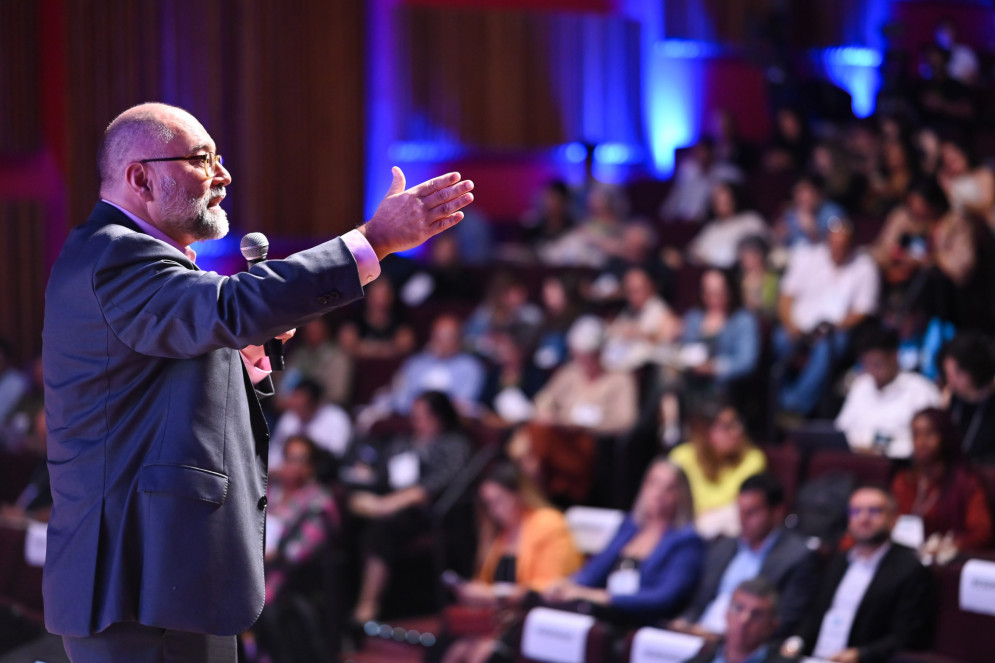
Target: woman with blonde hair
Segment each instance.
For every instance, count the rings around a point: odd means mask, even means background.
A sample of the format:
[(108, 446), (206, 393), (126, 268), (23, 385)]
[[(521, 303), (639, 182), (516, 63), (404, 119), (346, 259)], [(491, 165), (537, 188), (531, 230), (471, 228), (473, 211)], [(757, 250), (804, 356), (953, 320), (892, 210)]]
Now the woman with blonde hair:
[(766, 466), (765, 456), (748, 438), (742, 419), (734, 407), (724, 405), (710, 421), (705, 421), (703, 425), (693, 426), (692, 440), (674, 448), (668, 458), (686, 473), (694, 498), (696, 527), (701, 535), (709, 539), (720, 534), (735, 536), (739, 534), (739, 521), (736, 503), (739, 488), (743, 480), (764, 470)]
[(586, 602), (605, 609), (598, 612), (631, 624), (648, 624), (679, 613), (696, 586), (703, 566), (705, 546), (694, 528), (692, 494), (687, 478), (680, 468), (661, 456), (649, 465), (632, 510), (604, 550), (590, 559), (573, 577), (550, 588), (544, 596), (552, 602)]

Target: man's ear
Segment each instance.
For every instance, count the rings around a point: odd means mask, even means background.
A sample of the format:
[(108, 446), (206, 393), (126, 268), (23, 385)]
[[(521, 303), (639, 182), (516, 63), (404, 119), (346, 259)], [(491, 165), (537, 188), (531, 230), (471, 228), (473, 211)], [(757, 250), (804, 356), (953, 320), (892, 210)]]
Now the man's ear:
[(153, 196), (153, 186), (152, 179), (149, 174), (144, 165), (138, 162), (133, 162), (126, 167), (125, 176), (125, 181), (128, 189), (143, 200), (151, 200)]

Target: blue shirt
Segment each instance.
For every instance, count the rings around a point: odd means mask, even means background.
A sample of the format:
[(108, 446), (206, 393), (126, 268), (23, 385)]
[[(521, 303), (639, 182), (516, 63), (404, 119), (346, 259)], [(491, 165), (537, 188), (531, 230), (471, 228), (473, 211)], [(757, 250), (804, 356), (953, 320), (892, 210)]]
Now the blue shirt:
[[(768, 650), (768, 645), (763, 645), (743, 661), (743, 663), (761, 663), (766, 658)], [(720, 649), (711, 663), (726, 663), (726, 659), (724, 655), (724, 649)]]
[(737, 552), (724, 571), (715, 597), (705, 609), (700, 620), (700, 626), (714, 633), (724, 633), (726, 625), (726, 612), (733, 592), (740, 583), (757, 577), (767, 556), (781, 534), (778, 530), (768, 536), (757, 550), (753, 550), (745, 541), (739, 539)]

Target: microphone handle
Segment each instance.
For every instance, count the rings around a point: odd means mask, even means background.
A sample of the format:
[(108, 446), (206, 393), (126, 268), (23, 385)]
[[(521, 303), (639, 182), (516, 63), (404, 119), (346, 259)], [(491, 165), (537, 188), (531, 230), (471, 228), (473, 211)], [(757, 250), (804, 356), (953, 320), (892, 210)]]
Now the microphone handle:
[[(269, 340), (264, 343), (265, 354), (270, 360), (272, 370), (285, 370), (284, 347), (284, 342), (275, 338)], [(263, 257), (246, 261), (250, 270), (253, 265), (266, 261), (265, 253)]]

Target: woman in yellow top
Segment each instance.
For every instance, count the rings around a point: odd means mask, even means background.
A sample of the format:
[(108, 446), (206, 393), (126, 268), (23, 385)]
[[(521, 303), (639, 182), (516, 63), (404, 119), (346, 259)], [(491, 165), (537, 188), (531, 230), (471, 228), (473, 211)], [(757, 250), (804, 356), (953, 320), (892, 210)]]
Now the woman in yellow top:
[(704, 538), (711, 538), (720, 534), (735, 536), (739, 534), (739, 522), (736, 500), (741, 483), (747, 478), (766, 469), (765, 454), (750, 442), (738, 412), (732, 406), (724, 406), (707, 426), (702, 427), (692, 435), (692, 440), (674, 448), (668, 458), (684, 470), (690, 483), (695, 507), (695, 524), (698, 531)]
[[(458, 584), (453, 588), (461, 604), (496, 605), (500, 602), (513, 605), (529, 591), (541, 592), (580, 568), (582, 557), (576, 547), (563, 514), (549, 505), (531, 481), (513, 463), (501, 463), (493, 468), (482, 480), (479, 490), (481, 512), (478, 572), (474, 580)], [(443, 658), (443, 663), (484, 662), (493, 654), (495, 640), (493, 636), (459, 638), (453, 643)]]

